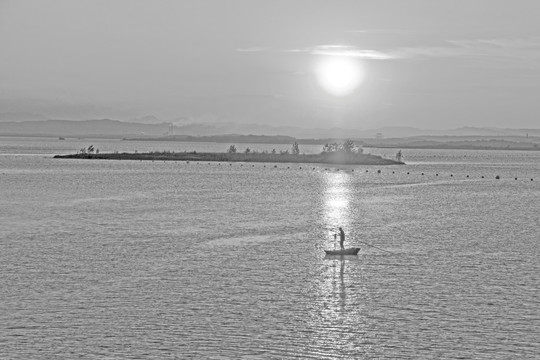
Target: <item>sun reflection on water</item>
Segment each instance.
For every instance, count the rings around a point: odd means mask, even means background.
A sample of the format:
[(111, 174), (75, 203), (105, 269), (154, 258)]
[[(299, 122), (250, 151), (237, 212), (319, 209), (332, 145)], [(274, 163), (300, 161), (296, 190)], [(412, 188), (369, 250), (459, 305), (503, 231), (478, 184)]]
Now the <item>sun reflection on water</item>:
[[(357, 256), (325, 255), (324, 260), (324, 265), (319, 268), (318, 276), (312, 278), (313, 285), (312, 290), (313, 301), (311, 307), (310, 326), (316, 330), (312, 336), (313, 346), (325, 348), (329, 347), (347, 349), (342, 353), (353, 353), (370, 354), (370, 349), (363, 345), (366, 332), (362, 325), (363, 305), (360, 301), (362, 297), (362, 287), (354, 282), (359, 276), (359, 261)], [(339, 238), (334, 241), (334, 235), (337, 231), (338, 227), (342, 227), (348, 234), (354, 224), (354, 211), (353, 207), (355, 192), (353, 175), (342, 171), (320, 173), (324, 180), (324, 188), (322, 194), (322, 219), (329, 235), (325, 241), (325, 248), (332, 249), (339, 245)], [(348, 237), (344, 246), (348, 245)]]
[(331, 237), (337, 232), (338, 226), (347, 229), (350, 222), (351, 213), (350, 206), (350, 198), (351, 194), (350, 183), (350, 175), (344, 172), (340, 172), (332, 173), (328, 172), (324, 173), (325, 187), (324, 198), (324, 210), (323, 208), (325, 227), (329, 230)]

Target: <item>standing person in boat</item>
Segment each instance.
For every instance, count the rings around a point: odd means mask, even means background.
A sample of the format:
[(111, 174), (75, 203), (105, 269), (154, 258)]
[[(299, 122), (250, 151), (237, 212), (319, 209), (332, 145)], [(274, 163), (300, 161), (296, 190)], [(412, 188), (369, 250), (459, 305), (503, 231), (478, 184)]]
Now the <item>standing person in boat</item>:
[(344, 250), (345, 233), (344, 232), (342, 228), (343, 227), (339, 227), (340, 244), (341, 249)]

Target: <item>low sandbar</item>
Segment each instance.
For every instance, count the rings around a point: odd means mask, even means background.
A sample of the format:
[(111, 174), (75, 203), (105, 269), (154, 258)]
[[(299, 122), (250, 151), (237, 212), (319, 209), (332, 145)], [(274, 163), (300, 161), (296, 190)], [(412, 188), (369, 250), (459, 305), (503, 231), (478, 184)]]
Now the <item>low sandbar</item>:
[(260, 153), (214, 153), (192, 152), (151, 152), (149, 153), (81, 153), (65, 155), (57, 155), (53, 158), (72, 159), (118, 160), (138, 160), (167, 161), (206, 161), (229, 162), (261, 162), (284, 163), (316, 163), (350, 165), (401, 165), (405, 163), (374, 155), (339, 152), (335, 152), (316, 154), (282, 154)]

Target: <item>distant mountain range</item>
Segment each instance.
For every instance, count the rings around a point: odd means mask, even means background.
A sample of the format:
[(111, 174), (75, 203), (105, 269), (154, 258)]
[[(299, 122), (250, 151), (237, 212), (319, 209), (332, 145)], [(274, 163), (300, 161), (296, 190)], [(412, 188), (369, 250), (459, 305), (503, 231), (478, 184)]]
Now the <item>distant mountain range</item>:
[[(411, 127), (386, 127), (369, 130), (348, 129), (340, 128), (306, 128), (290, 126), (275, 126), (258, 124), (222, 123), (190, 123), (185, 119), (177, 119), (172, 122), (161, 122), (153, 116), (148, 116), (127, 122), (108, 119), (75, 121), (67, 120), (45, 120), (34, 114), (0, 114), (0, 135), (9, 136), (92, 137), (120, 138), (131, 137), (158, 137), (176, 135), (203, 136), (230, 135), (262, 135), (271, 136), (280, 135), (303, 139), (376, 139), (382, 142), (389, 139), (400, 138), (421, 137), (426, 141), (430, 137), (516, 137), (520, 138), (533, 137), (540, 137), (540, 129), (512, 129), (467, 127), (445, 130), (430, 130)], [(20, 121), (24, 116), (33, 120)]]

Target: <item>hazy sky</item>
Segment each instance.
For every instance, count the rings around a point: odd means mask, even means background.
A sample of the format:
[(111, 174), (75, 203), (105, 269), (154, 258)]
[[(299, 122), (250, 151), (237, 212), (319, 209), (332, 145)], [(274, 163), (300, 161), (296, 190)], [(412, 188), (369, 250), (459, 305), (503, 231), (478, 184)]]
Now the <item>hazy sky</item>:
[[(321, 127), (339, 126), (362, 129), (393, 125), (429, 128), (452, 128), (461, 126), (540, 127), (540, 0), (452, 0), (296, 1), (218, 0), (214, 1), (58, 0), (40, 1), (0, 0), (0, 113), (21, 111), (41, 114), (51, 118), (77, 119), (106, 117), (120, 119), (154, 115), (165, 121), (181, 117), (185, 121), (229, 121)], [(330, 59), (343, 59), (349, 63), (332, 70), (321, 70)], [(338, 94), (328, 87), (344, 85), (350, 87)], [(346, 70), (348, 65), (356, 67), (354, 71)]]

